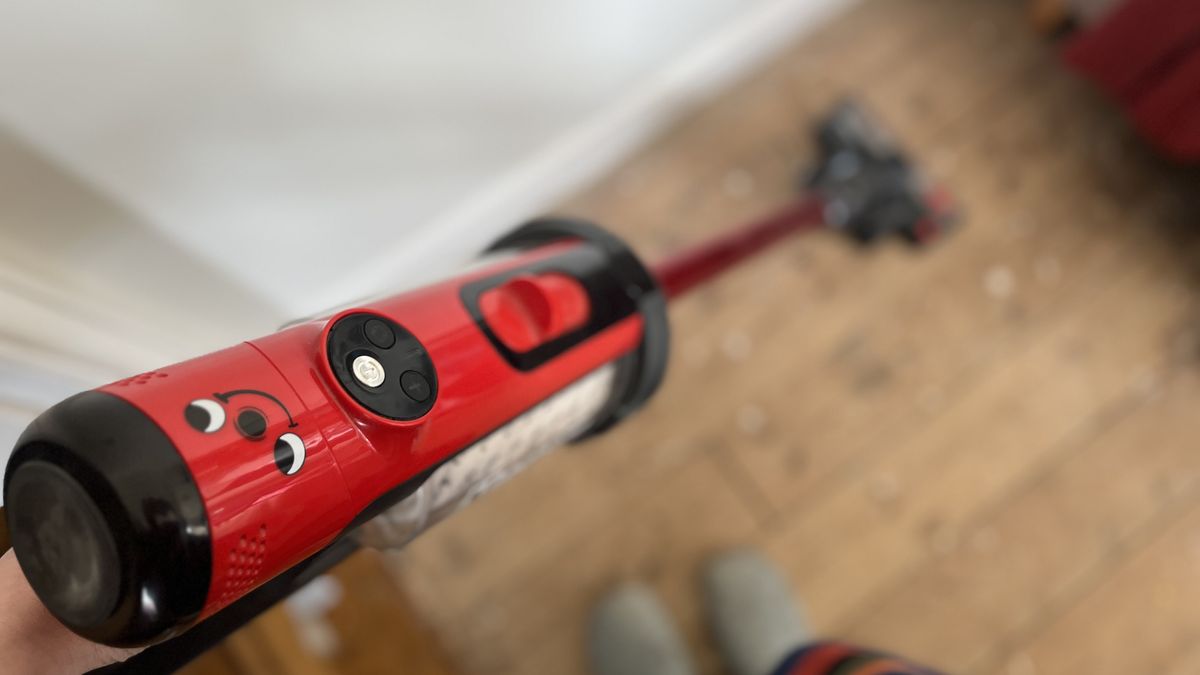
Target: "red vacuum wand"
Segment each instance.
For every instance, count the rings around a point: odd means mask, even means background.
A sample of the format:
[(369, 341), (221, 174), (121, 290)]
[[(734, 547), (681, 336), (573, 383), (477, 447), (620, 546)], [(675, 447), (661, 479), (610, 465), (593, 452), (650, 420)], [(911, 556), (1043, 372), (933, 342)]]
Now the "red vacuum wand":
[(928, 198), (914, 171), (853, 106), (844, 105), (818, 128), (820, 159), (806, 181), (806, 196), (775, 214), (675, 256), (650, 270), (616, 237), (590, 224), (564, 219), (533, 220), (496, 243), (491, 250), (505, 255), (452, 279), (297, 324), (274, 334), (76, 395), (40, 415), (19, 438), (3, 480), (7, 521), (20, 566), (41, 600), (62, 623), (86, 638), (114, 645), (144, 645), (196, 628), (137, 657), (147, 660), (188, 639), (203, 648), (361, 544), (398, 547), (558, 445), (597, 433), (625, 418), (653, 394), (665, 372), (668, 350), (667, 302), (793, 232), (828, 224), (863, 240), (894, 232), (918, 242), (930, 239), (949, 222), (944, 205)]
[(669, 300), (675, 298), (718, 275), (791, 234), (824, 226), (823, 213), (824, 201), (817, 197), (806, 197), (761, 220), (753, 222), (678, 253), (661, 262), (653, 268), (653, 274)]

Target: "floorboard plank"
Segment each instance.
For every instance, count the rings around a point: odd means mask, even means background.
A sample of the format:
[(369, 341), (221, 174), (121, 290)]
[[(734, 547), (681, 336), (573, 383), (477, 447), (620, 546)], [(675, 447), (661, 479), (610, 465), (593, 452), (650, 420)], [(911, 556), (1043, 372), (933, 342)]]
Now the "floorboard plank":
[(1164, 672), (1178, 658), (1186, 658), (1200, 639), (1200, 508), (1194, 508), (1167, 528), (1146, 548), (1140, 551), (1108, 581), (1028, 644), (1022, 652), (1041, 675), (1085, 673), (1097, 675)]

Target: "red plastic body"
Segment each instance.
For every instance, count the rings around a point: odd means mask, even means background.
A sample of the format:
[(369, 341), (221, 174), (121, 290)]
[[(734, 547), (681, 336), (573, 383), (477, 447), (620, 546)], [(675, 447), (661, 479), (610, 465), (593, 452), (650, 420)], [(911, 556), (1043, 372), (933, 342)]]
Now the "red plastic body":
[[(637, 348), (642, 336), (642, 318), (635, 313), (616, 322), (532, 370), (520, 371), (503, 359), (464, 306), (460, 293), (464, 284), (558, 254), (584, 243), (561, 243), (545, 246), (444, 282), (348, 309), (331, 317), (309, 321), (268, 336), (102, 388), (136, 406), (163, 429), (182, 454), (203, 497), (211, 531), (213, 567), (203, 618), (330, 543), (362, 510), (391, 489), (429, 469), (592, 370)], [(431, 411), (416, 421), (394, 421), (369, 412), (351, 398), (333, 376), (324, 341), (330, 326), (342, 315), (366, 312), (390, 318), (413, 334), (426, 349), (436, 368), (438, 393)], [(189, 425), (181, 412), (195, 399), (222, 400), (227, 422), (220, 428), (206, 434)], [(273, 460), (273, 441), (290, 432), (304, 441), (304, 466), (287, 476)], [(267, 430), (255, 441), (241, 434), (233, 422), (244, 407), (253, 407), (267, 419)], [(573, 292), (559, 290), (569, 306), (562, 309), (568, 319), (580, 310)]]

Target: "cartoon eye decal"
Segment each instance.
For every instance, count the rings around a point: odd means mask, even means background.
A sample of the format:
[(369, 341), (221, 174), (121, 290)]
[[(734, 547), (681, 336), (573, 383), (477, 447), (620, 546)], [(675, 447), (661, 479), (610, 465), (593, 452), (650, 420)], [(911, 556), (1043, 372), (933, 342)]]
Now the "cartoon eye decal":
[(302, 467), (306, 458), (306, 448), (302, 440), (297, 434), (288, 432), (281, 435), (276, 442), (274, 450), (274, 455), (276, 466), (284, 475), (291, 476), (298, 472)]
[(268, 422), (264, 414), (256, 408), (251, 408), (247, 407), (240, 410), (237, 414), (234, 421), (235, 428), (246, 438), (250, 440), (261, 440), (267, 431)]
[(186, 420), (191, 427), (203, 433), (210, 434), (215, 432), (222, 428), (226, 419), (226, 414), (223, 407), (218, 403), (210, 399), (196, 399), (189, 403), (185, 409), (184, 414)]

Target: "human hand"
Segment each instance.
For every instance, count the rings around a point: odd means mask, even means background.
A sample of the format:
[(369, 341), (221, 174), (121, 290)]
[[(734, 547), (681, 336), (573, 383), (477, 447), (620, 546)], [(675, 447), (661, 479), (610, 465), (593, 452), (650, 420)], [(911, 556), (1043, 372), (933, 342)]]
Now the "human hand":
[(127, 659), (138, 651), (110, 647), (94, 643), (76, 635), (54, 618), (36, 596), (20, 569), (15, 554), (9, 551), (0, 557), (0, 671), (17, 675), (29, 673), (53, 675), (74, 675)]

